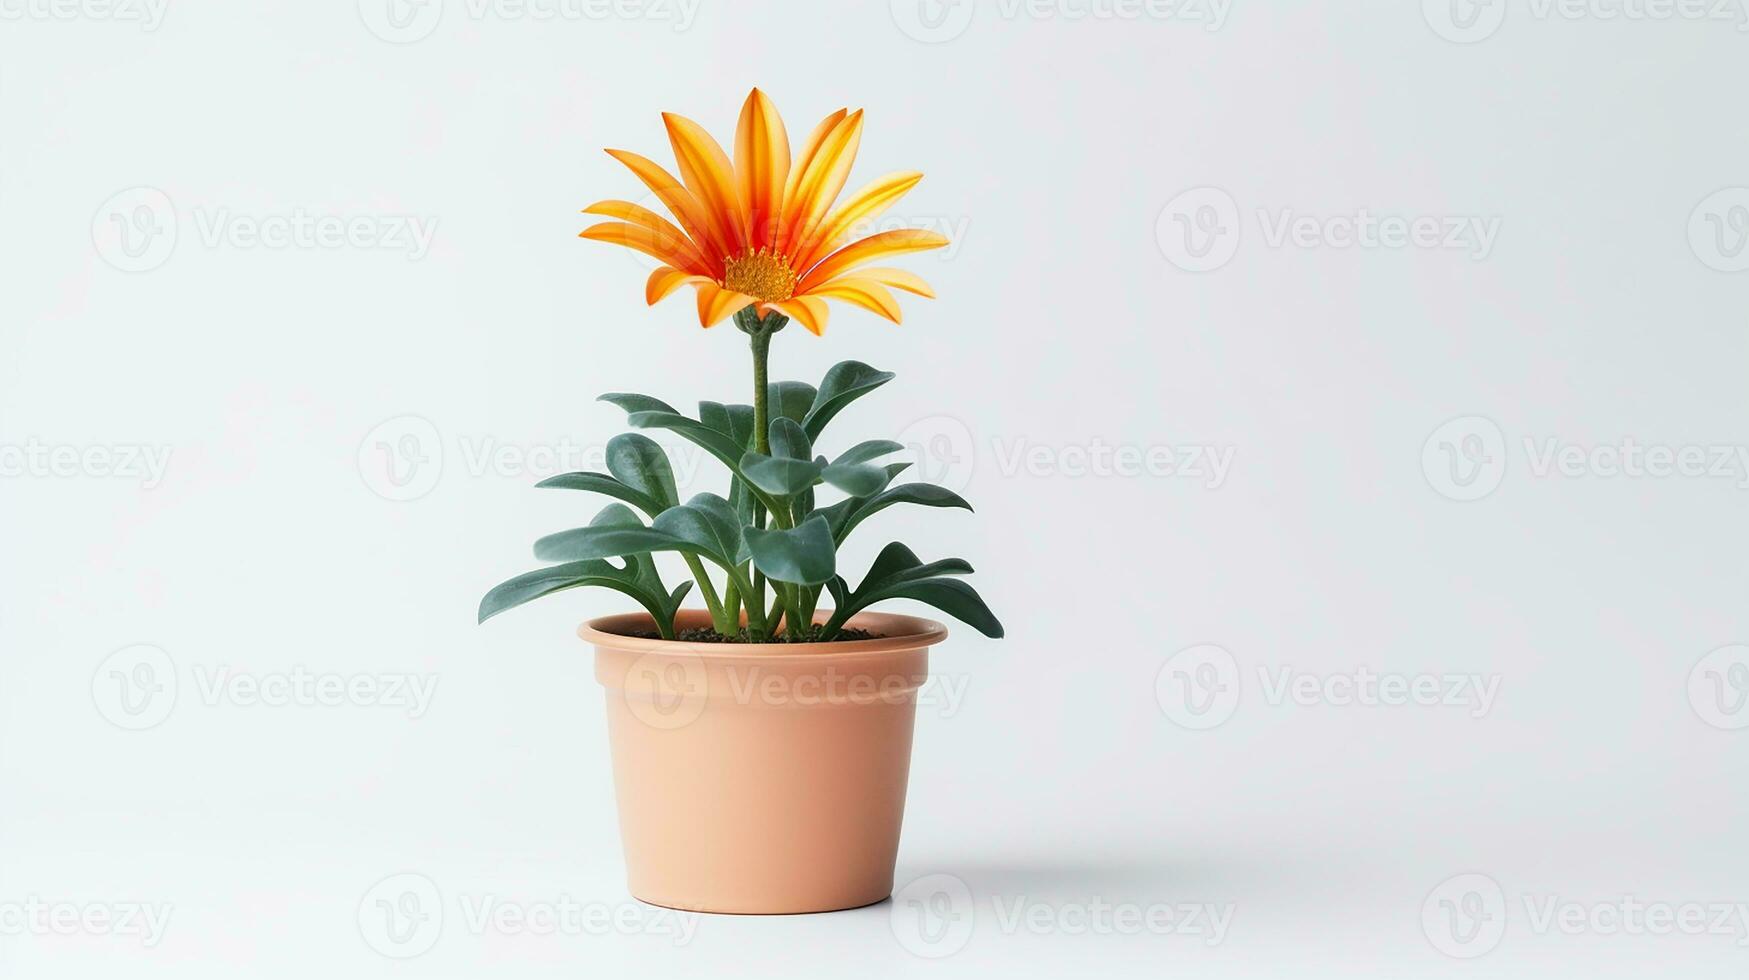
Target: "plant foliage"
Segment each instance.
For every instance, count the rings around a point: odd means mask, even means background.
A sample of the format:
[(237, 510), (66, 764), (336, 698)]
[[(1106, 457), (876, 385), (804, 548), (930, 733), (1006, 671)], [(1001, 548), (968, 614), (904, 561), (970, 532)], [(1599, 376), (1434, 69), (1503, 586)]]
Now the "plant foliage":
[[(646, 394), (612, 393), (600, 398), (624, 410), (633, 429), (669, 431), (701, 448), (729, 468), (729, 495), (702, 493), (681, 502), (667, 452), (641, 431), (618, 435), (606, 446), (606, 472), (573, 472), (549, 478), (538, 486), (583, 491), (612, 499), (587, 525), (545, 536), (534, 544), (536, 559), (556, 563), (506, 581), (488, 592), (478, 609), (481, 621), (540, 597), (576, 587), (599, 586), (625, 593), (651, 614), (662, 637), (674, 638), (676, 613), (695, 584), (718, 632), (766, 642), (783, 633), (799, 637), (807, 624), (824, 621), (823, 640), (838, 636), (852, 616), (877, 602), (900, 598), (926, 603), (994, 638), (1004, 629), (975, 590), (959, 578), (973, 569), (956, 557), (925, 563), (898, 541), (887, 545), (853, 590), (839, 565), (839, 550), (850, 534), (876, 513), (899, 504), (972, 510), (968, 502), (946, 488), (926, 483), (895, 483), (907, 464), (883, 461), (905, 447), (890, 440), (864, 441), (829, 457), (817, 450), (829, 422), (851, 404), (895, 377), (853, 360), (831, 367), (818, 387), (799, 382), (772, 382), (748, 405), (701, 402), (696, 419)], [(657, 572), (653, 555), (673, 551), (684, 559), (693, 579), (669, 590)], [(742, 322), (755, 337), (756, 357), (764, 353), (758, 341), (783, 325), (774, 313), (764, 321)], [(833, 609), (815, 614), (822, 592), (831, 595)], [(815, 502), (822, 491), (841, 498), (823, 507)]]

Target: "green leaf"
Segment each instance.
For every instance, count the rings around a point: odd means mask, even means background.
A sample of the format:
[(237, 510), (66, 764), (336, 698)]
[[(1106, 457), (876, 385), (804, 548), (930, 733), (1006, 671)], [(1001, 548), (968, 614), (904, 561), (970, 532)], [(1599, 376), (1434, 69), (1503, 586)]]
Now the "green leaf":
[(637, 428), (658, 428), (673, 431), (705, 449), (732, 469), (736, 468), (744, 450), (733, 438), (701, 422), (673, 412), (655, 411), (640, 411), (629, 416), (629, 423)]
[(789, 418), (782, 416), (774, 417), (769, 426), (770, 455), (774, 457), (808, 461), (813, 455), (811, 440), (800, 424)]
[(942, 578), (927, 578), (908, 582), (884, 590), (876, 599), (903, 598), (924, 602), (971, 626), (989, 638), (1002, 638), (1005, 634), (1004, 628), (973, 587), (961, 580)]
[(771, 455), (749, 452), (740, 459), (740, 469), (749, 482), (765, 492), (781, 497), (790, 497), (802, 493), (818, 482), (824, 465), (810, 459), (811, 443), (801, 426), (788, 417), (778, 416), (771, 421), (769, 431)]
[(755, 513), (755, 498), (749, 486), (744, 479), (737, 477), (732, 482), (728, 501), (738, 517), (738, 522), (743, 526), (751, 525), (754, 521)]
[(837, 606), (828, 624), (828, 633), (834, 632), (855, 613), (878, 601), (893, 598), (908, 598), (924, 602), (974, 627), (987, 636), (998, 638), (1003, 635), (1003, 628), (975, 590), (963, 582), (942, 576), (972, 573), (971, 565), (960, 559), (951, 558), (925, 564), (905, 545), (893, 541), (878, 555), (861, 585), (847, 595), (841, 595), (842, 584), (833, 589)]
[(818, 482), (824, 466), (806, 459), (776, 458), (749, 451), (740, 459), (739, 468), (750, 484), (767, 493), (780, 497), (789, 497), (804, 492)]
[(608, 475), (591, 472), (572, 472), (551, 477), (537, 484), (537, 488), (557, 488), (589, 491), (617, 498), (633, 505), (653, 517), (664, 509), (666, 504), (626, 485)]
[(889, 487), (876, 495), (859, 500), (848, 500), (821, 510), (831, 520), (836, 538), (841, 542), (861, 522), (876, 513), (896, 504), (906, 503), (939, 508), (957, 507), (971, 511), (971, 505), (958, 495), (942, 487), (925, 483), (907, 483)]
[(919, 567), (923, 564), (907, 546), (899, 542), (890, 542), (876, 557), (857, 592), (864, 592), (903, 572)]
[(665, 636), (671, 636), (674, 615), (692, 583), (686, 582), (669, 595), (647, 589), (635, 570), (617, 568), (604, 560), (586, 560), (552, 566), (515, 577), (493, 588), (483, 598), (478, 611), (478, 621), (482, 623), (496, 615), (541, 597), (577, 587), (594, 586), (609, 588), (630, 596), (650, 613)]
[(830, 529), (824, 518), (814, 515), (795, 528), (786, 530), (764, 530), (747, 527), (745, 534), (755, 567), (772, 580), (807, 585), (818, 585), (829, 581), (835, 573), (835, 551)]
[(856, 399), (893, 379), (893, 373), (877, 370), (861, 362), (845, 361), (833, 366), (825, 375), (813, 403), (802, 420), (803, 426), (811, 438), (818, 439), (826, 424), (845, 407)]
[[(671, 622), (675, 613), (679, 610), (686, 596), (694, 586), (694, 581), (688, 580), (676, 586), (669, 597), (668, 610), (668, 618)], [(666, 639), (672, 636), (665, 636)]]
[(755, 410), (752, 405), (742, 404), (730, 404), (726, 406), (729, 413), (734, 437), (740, 445), (750, 448), (755, 444)]
[(680, 550), (681, 541), (666, 533), (645, 527), (632, 511), (620, 504), (613, 504), (603, 510), (590, 525), (543, 537), (536, 542), (534, 552), (538, 559), (552, 561), (576, 561), (641, 554), (655, 551)]
[(693, 497), (684, 505), (669, 509), (656, 518), (653, 528), (681, 540), (720, 565), (734, 565), (745, 561), (748, 555), (738, 515), (726, 500), (713, 494), (702, 493)]
[[(700, 419), (706, 425), (728, 436), (745, 450), (753, 450), (753, 429), (754, 411), (753, 406), (700, 401)], [(732, 478), (728, 501), (739, 516), (739, 522), (744, 525), (753, 523), (755, 509), (754, 498), (742, 477), (738, 475)]]
[[(709, 452), (727, 466), (736, 477), (743, 477), (738, 465), (745, 450), (734, 438), (701, 421), (691, 419), (674, 411), (635, 411), (627, 419), (635, 428), (659, 428), (673, 431)], [(775, 500), (760, 500), (770, 509), (774, 509)]]
[[(570, 530), (540, 538), (535, 545), (536, 558), (554, 561), (573, 561), (618, 557), (633, 559), (655, 552), (675, 551), (704, 557), (726, 568), (743, 562), (749, 556), (737, 516), (727, 502), (711, 494), (699, 494), (684, 504), (661, 512), (651, 527), (645, 527), (630, 510), (616, 504), (604, 510), (590, 526)], [(650, 586), (660, 593), (660, 581), (656, 578)], [(654, 576), (654, 563), (648, 563), (648, 572)]]
[(923, 564), (908, 547), (898, 542), (892, 542), (880, 552), (857, 592), (865, 593), (922, 578), (945, 574), (971, 574), (973, 570), (969, 563), (957, 558), (942, 559), (931, 563)]
[(804, 419), (816, 401), (817, 391), (813, 386), (803, 382), (791, 381), (772, 382), (768, 387), (768, 408), (773, 419), (785, 418), (798, 423)]
[(822, 479), (853, 497), (867, 497), (882, 491), (890, 481), (889, 466), (873, 465), (868, 461), (905, 449), (901, 444), (887, 440), (870, 440), (858, 444), (842, 454), (822, 471)]
[(651, 595), (664, 596), (668, 594), (652, 556), (648, 554), (637, 554), (624, 556), (628, 569), (632, 571), (640, 585), (649, 591)]
[(752, 439), (754, 411), (753, 406), (700, 401), (700, 419), (708, 426), (728, 436), (745, 449), (754, 448)]
[(629, 393), (610, 393), (599, 396), (598, 400), (611, 403), (621, 408), (629, 414), (638, 412), (655, 411), (678, 414), (675, 409), (659, 399), (641, 394)]
[(887, 484), (887, 476), (884, 467), (862, 464), (833, 463), (822, 468), (821, 475), (825, 482), (855, 498), (863, 498), (880, 492)]
[(607, 528), (640, 528), (644, 526), (642, 521), (629, 509), (619, 504), (610, 504), (597, 513), (596, 517), (592, 519), (591, 526)]
[(902, 444), (889, 440), (869, 440), (858, 444), (840, 455), (834, 462), (840, 464), (853, 464), (868, 463), (882, 456), (906, 449)]
[(826, 587), (833, 597), (836, 606), (840, 608), (848, 607), (850, 600), (850, 591), (848, 585), (842, 576), (836, 575), (826, 583)]
[(702, 423), (711, 428), (726, 435), (732, 436), (733, 432), (732, 422), (727, 411), (726, 405), (717, 402), (700, 400), (699, 405), (699, 418)]
[(835, 541), (842, 543), (845, 537), (844, 526), (864, 500), (856, 498), (849, 498), (823, 508), (819, 508), (813, 512), (825, 518), (834, 534)]
[(650, 498), (660, 502), (663, 508), (675, 506), (679, 501), (672, 469), (665, 451), (649, 437), (636, 433), (626, 433), (613, 438), (606, 446), (606, 464), (610, 473), (622, 483)]

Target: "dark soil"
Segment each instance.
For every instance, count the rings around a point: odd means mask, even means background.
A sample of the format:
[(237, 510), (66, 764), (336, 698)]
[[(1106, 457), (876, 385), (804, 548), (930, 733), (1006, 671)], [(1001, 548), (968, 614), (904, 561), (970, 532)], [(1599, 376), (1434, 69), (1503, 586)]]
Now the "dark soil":
[[(821, 637), (824, 627), (816, 623), (797, 638), (792, 638), (786, 633), (781, 633), (768, 642), (779, 643), (795, 643), (838, 642), (881, 638), (883, 635), (860, 629), (843, 629), (829, 641), (823, 641)], [(725, 636), (708, 627), (694, 627), (677, 631), (676, 640), (685, 642), (733, 644), (754, 642), (744, 631), (734, 636)], [(660, 634), (652, 630), (641, 630), (623, 634), (630, 637), (645, 639), (660, 639)]]

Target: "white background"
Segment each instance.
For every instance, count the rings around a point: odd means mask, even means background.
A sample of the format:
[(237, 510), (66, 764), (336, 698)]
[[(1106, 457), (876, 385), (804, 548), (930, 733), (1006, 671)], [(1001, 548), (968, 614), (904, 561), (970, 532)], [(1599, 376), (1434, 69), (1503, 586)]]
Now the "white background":
[[(1595, 908), (1749, 903), (1749, 623), (1745, 617), (1749, 251), (1749, 40), (1741, 7), (1674, 6), (1353, 2), (1202, 5), (626, 1), (619, 8), (503, 6), (316, 2), (0, 0), (0, 968), (3, 976), (484, 976), (1068, 975), (1742, 977), (1749, 923), (1658, 935)], [(935, 283), (940, 300), (907, 299), (902, 328), (841, 306), (823, 340), (791, 328), (775, 341), (774, 376), (814, 381), (837, 359), (859, 358), (900, 376), (833, 426), (842, 442), (905, 433), (926, 475), (962, 487), (979, 511), (888, 510), (848, 550), (854, 574), (887, 539), (970, 560), (1010, 635), (994, 642), (959, 627), (933, 663), (964, 695), (922, 707), (899, 877), (909, 900), (823, 917), (694, 919), (685, 935), (624, 892), (598, 690), (574, 624), (625, 605), (614, 593), (568, 593), (476, 628), (473, 607), (486, 587), (530, 567), (533, 537), (584, 522), (599, 502), (531, 485), (580, 465), (623, 425), (598, 392), (644, 391), (680, 404), (747, 397), (744, 336), (698, 329), (688, 297), (645, 309), (641, 261), (575, 237), (591, 200), (642, 195), (603, 145), (669, 159), (657, 113), (682, 111), (725, 139), (752, 84), (775, 98), (795, 140), (840, 104), (869, 110), (854, 186), (895, 168), (929, 175), (891, 218), (951, 233), (954, 246), (901, 262)], [(437, 684), (429, 704), (262, 705), (211, 678), (268, 684), (295, 673)], [(487, 899), (527, 910), (566, 899), (630, 918), (603, 933), (518, 934), (468, 918)], [(160, 941), (30, 918), (33, 899), (98, 917), (127, 902), (171, 908)], [(303, 217), (360, 219), (356, 241), (262, 244), (249, 234)], [(1435, 704), (1380, 704), (1347, 696), (1362, 671), (1442, 685)], [(1440, 240), (1351, 242), (1362, 215), (1435, 221)], [(1229, 922), (1109, 931), (1155, 906), (1213, 905)], [(381, 900), (424, 889), (425, 926), (385, 940)], [(1160, 447), (1231, 458), (1223, 475), (1133, 465)], [(681, 463), (688, 490), (723, 489), (720, 470)], [(430, 248), (371, 237), (418, 223)]]

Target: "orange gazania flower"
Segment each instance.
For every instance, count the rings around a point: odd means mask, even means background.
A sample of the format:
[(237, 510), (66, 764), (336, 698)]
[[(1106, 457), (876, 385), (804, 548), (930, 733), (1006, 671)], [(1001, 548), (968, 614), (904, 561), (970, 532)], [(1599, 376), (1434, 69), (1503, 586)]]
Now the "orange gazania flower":
[(663, 115), (682, 179), (650, 160), (625, 150), (606, 151), (630, 168), (672, 214), (679, 227), (647, 208), (621, 200), (601, 201), (583, 212), (615, 219), (586, 229), (580, 237), (632, 247), (665, 263), (647, 279), (646, 300), (652, 305), (688, 283), (696, 288), (700, 324), (706, 328), (751, 305), (761, 318), (773, 310), (797, 321), (818, 336), (828, 320), (827, 298), (843, 300), (900, 323), (902, 313), (889, 287), (933, 298), (931, 287), (909, 271), (867, 265), (884, 257), (947, 245), (945, 236), (917, 229), (890, 230), (844, 244), (848, 234), (889, 207), (921, 179), (920, 172), (897, 172), (874, 180), (835, 208), (831, 207), (846, 182), (859, 144), (864, 114), (841, 109), (823, 119), (792, 159), (785, 127), (772, 101), (756, 87), (742, 106), (732, 162), (717, 142), (697, 123), (669, 112)]

